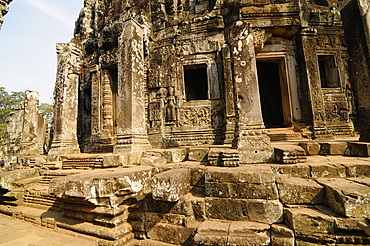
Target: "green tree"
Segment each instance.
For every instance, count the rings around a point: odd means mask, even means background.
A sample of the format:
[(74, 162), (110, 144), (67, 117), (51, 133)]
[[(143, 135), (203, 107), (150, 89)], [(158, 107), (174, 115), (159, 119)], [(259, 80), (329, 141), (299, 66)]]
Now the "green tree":
[(7, 117), (9, 116), (10, 112), (24, 105), (25, 92), (11, 92), (10, 95), (7, 91), (6, 92), (4, 87), (0, 87), (0, 146), (2, 145), (1, 140), (2, 134), (2, 130), (4, 126), (6, 118)]
[(23, 105), (25, 96), (25, 92), (11, 92), (10, 94), (6, 92), (4, 87), (0, 87), (0, 124), (4, 124), (5, 122), (6, 117), (9, 116), (10, 112), (18, 108)]
[(46, 117), (46, 122), (48, 123), (52, 123), (53, 115), (53, 105), (46, 103), (41, 103), (39, 107), (39, 113), (41, 113), (45, 115)]

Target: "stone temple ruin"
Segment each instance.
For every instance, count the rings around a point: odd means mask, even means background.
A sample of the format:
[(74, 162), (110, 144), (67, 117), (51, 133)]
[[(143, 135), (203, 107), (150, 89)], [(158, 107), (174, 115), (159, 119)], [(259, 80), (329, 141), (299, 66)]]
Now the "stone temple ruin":
[(370, 245), (370, 239), (363, 229), (368, 230), (370, 213), (370, 80), (369, 57), (370, 3), (362, 0), (207, 0), (121, 1), (86, 0), (76, 24), (74, 38), (68, 44), (57, 44), (58, 61), (52, 141), (46, 162), (40, 162), (34, 153), (22, 155), (25, 165), (17, 170), (0, 173), (1, 196), (0, 212), (53, 229), (62, 228), (91, 236), (97, 245)]
[[(2, 142), (4, 146), (2, 148), (1, 155), (6, 157), (6, 161), (12, 163), (25, 163), (24, 158), (22, 157), (31, 156), (38, 156), (37, 162), (45, 162), (47, 158), (39, 156), (45, 153), (47, 149), (46, 122), (45, 115), (38, 113), (39, 100), (39, 96), (38, 92), (30, 91), (26, 91), (25, 96), (24, 103), (18, 110), (11, 112), (10, 116), (6, 118), (6, 123), (3, 130)], [(36, 162), (34, 158), (32, 162)]]

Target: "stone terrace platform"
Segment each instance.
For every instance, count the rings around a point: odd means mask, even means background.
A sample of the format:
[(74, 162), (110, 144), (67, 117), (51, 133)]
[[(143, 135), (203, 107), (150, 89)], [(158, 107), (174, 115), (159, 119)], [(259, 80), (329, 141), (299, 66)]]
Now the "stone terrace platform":
[(254, 164), (240, 164), (237, 151), (224, 146), (189, 147), (146, 151), (137, 161), (137, 165), (130, 164), (127, 158), (110, 154), (81, 155), (65, 156), (61, 162), (39, 164), (35, 167), (0, 173), (1, 195), (0, 211), (15, 218), (53, 229), (62, 229), (92, 237), (96, 245), (370, 245), (370, 237), (358, 227), (358, 222), (367, 223), (366, 217), (370, 217), (370, 168), (369, 143), (336, 141), (332, 142), (273, 142), (275, 152), (271, 159), (274, 163)]

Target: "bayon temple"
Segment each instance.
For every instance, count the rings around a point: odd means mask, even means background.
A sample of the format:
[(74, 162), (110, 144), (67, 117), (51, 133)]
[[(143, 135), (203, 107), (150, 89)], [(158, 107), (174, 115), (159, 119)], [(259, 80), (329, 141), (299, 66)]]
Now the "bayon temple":
[(339, 245), (370, 245), (370, 165), (370, 2), (366, 0), (86, 0), (76, 23), (74, 37), (69, 43), (57, 44), (58, 64), (54, 96), (54, 117), (52, 125), (47, 131), (44, 117), (37, 113), (38, 97), (37, 92), (27, 91), (24, 107), (11, 114), (4, 130), (2, 154), (13, 165), (0, 173), (0, 212), (56, 230), (61, 228), (88, 235), (93, 245)]

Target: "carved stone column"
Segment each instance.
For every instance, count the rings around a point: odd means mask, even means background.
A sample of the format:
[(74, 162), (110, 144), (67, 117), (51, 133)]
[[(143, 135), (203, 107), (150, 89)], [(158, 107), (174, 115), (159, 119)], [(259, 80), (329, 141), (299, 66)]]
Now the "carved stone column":
[(235, 92), (236, 120), (236, 125), (235, 136), (233, 142), (233, 148), (238, 148), (241, 163), (260, 163), (269, 161), (273, 150), (270, 144), (270, 139), (264, 126), (261, 109), (260, 102), (258, 82), (253, 35), (251, 34), (249, 24), (238, 20), (230, 30), (230, 41), (233, 57), (234, 88)]
[(151, 147), (148, 140), (145, 112), (145, 91), (143, 41), (144, 32), (141, 26), (133, 20), (128, 20), (123, 25), (123, 29), (122, 34), (119, 40), (120, 50), (118, 66), (118, 77), (117, 130), (117, 144), (114, 148), (114, 153), (130, 153), (142, 151)]
[(53, 160), (57, 159), (60, 155), (80, 152), (77, 137), (78, 95), (79, 74), (80, 50), (72, 41), (67, 44), (57, 44), (58, 63), (57, 70), (57, 76), (54, 93), (54, 98), (55, 102), (54, 109), (54, 134), (51, 148), (48, 154), (50, 159)]
[(100, 71), (98, 71), (98, 69), (94, 67), (93, 69), (90, 69), (92, 85), (92, 89), (91, 110), (91, 127), (92, 141), (96, 141), (100, 136), (101, 128), (101, 93), (101, 88)]
[(113, 136), (113, 106), (112, 95), (113, 97), (111, 85), (112, 78), (109, 70), (108, 69), (104, 69), (102, 75), (103, 79), (102, 80), (102, 99), (103, 105), (102, 103), (103, 109), (102, 114), (103, 118), (102, 131), (102, 136), (100, 136), (104, 139), (110, 139), (110, 142)]
[(320, 78), (318, 64), (318, 59), (316, 53), (315, 44), (315, 40), (317, 35), (315, 29), (305, 29), (301, 31), (302, 48), (303, 56), (305, 63), (305, 74), (307, 82), (308, 95), (312, 114), (313, 133), (315, 138), (332, 138), (333, 136), (328, 132), (327, 125), (325, 118), (325, 111), (323, 94), (322, 92)]

